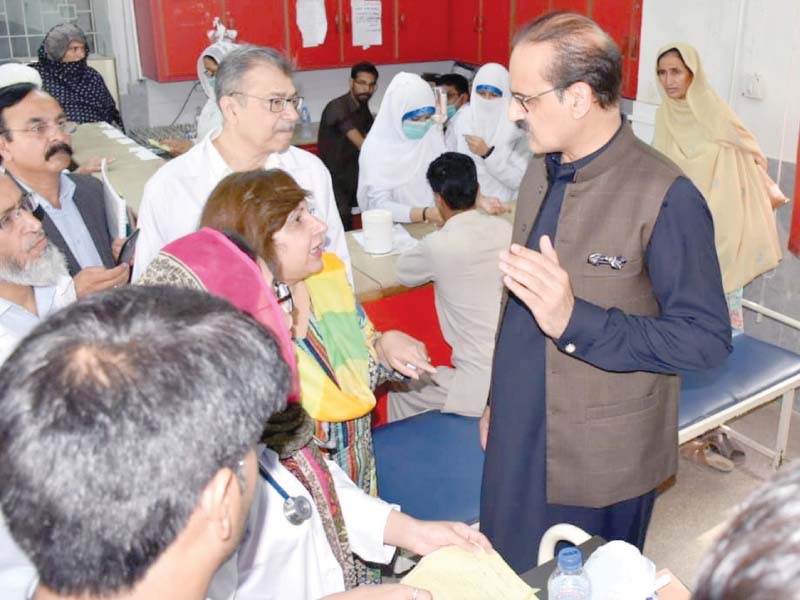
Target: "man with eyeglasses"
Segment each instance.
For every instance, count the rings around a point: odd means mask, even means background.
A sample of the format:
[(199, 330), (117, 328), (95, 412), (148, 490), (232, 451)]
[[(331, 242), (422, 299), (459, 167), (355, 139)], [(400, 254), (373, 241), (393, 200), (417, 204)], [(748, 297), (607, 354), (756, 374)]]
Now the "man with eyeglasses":
[(532, 158), (521, 182), (511, 247), (499, 256), (506, 289), (493, 362), (490, 402), (481, 421), (481, 440), (486, 450), (480, 517), (481, 529), (514, 569), (521, 573), (535, 565), (541, 535), (554, 523), (567, 522), (610, 540), (621, 539), (643, 548), (658, 486), (675, 473), (677, 465), (679, 370), (717, 367), (730, 353), (731, 332), (715, 248), (712, 219), (702, 195), (670, 161), (636, 138), (620, 113), (621, 55), (611, 38), (590, 19), (573, 13), (551, 13), (522, 28), (515, 38), (510, 59), (511, 119), (525, 122)]
[(0, 174), (0, 364), (2, 364), (18, 343), (39, 321), (50, 313), (75, 300), (75, 288), (68, 272), (63, 254), (48, 241), (41, 222), (32, 213), (33, 207), (29, 193), (23, 193), (7, 174)]
[(59, 103), (32, 83), (18, 83), (0, 89), (0, 155), (4, 167), (20, 190), (31, 192), (31, 200), (48, 238), (65, 256), (69, 273), (74, 279), (76, 294), (80, 297), (98, 291), (126, 284), (128, 280), (128, 268), (126, 264), (115, 267), (115, 257), (123, 240), (112, 240), (107, 223), (101, 182), (94, 177), (65, 173), (72, 155), (71, 138), (77, 127), (75, 123), (68, 121)]
[(457, 141), (455, 131), (455, 126), (462, 114), (461, 108), (469, 105), (470, 100), (469, 87), (469, 82), (464, 76), (456, 73), (448, 73), (440, 76), (436, 82), (436, 86), (444, 88), (447, 95), (447, 119), (444, 138), (446, 148), (454, 153), (457, 149)]
[(358, 179), (358, 162), (361, 146), (374, 121), (368, 102), (377, 88), (378, 72), (375, 66), (368, 62), (361, 62), (351, 68), (349, 92), (330, 101), (323, 110), (320, 120), (318, 143), (319, 155), (331, 173), (336, 200), (345, 230), (352, 229), (352, 208), (357, 206), (356, 194)]
[(346, 264), (349, 277), (352, 281), (351, 266), (342, 224), (333, 193), (330, 174), (321, 160), (312, 154), (291, 145), (293, 131), (302, 102), (292, 79), (291, 65), (283, 55), (271, 48), (244, 45), (229, 53), (222, 61), (217, 72), (215, 85), (217, 101), (223, 116), (223, 129), (212, 131), (185, 154), (168, 162), (145, 185), (138, 223), (142, 233), (139, 237), (134, 265), (134, 280), (140, 276), (164, 245), (197, 229), (202, 211), (212, 190), (227, 174), (261, 168), (279, 168), (290, 174), (300, 186), (311, 193), (310, 202), (318, 215), (328, 226), (324, 250), (336, 253)]

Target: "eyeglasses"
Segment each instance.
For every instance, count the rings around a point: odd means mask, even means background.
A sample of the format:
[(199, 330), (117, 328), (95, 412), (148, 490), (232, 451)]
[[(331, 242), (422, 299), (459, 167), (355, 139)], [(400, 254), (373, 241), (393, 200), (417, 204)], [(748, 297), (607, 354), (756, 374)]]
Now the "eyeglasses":
[(5, 213), (0, 219), (0, 230), (7, 230), (13, 228), (24, 212), (28, 213), (32, 213), (34, 209), (32, 198), (32, 193), (28, 191), (29, 192), (23, 192), (17, 205)]
[(60, 121), (55, 123), (45, 122), (39, 122), (27, 128), (17, 129), (3, 129), (0, 133), (4, 134), (14, 132), (27, 133), (40, 138), (46, 138), (53, 128), (65, 134), (71, 135), (77, 131), (78, 123), (70, 121)]
[(538, 94), (526, 96), (518, 93), (512, 93), (511, 95), (521, 106), (526, 113), (529, 112), (528, 103), (529, 103), (547, 94), (558, 90), (562, 90), (562, 87), (554, 87)]
[(295, 111), (299, 111), (303, 105), (304, 99), (302, 96), (293, 96), (288, 98), (282, 97), (276, 97), (266, 98), (239, 92), (234, 92), (229, 95), (238, 95), (259, 100), (264, 104), (268, 105), (270, 112), (276, 113), (280, 113), (286, 110), (288, 104), (291, 104)]

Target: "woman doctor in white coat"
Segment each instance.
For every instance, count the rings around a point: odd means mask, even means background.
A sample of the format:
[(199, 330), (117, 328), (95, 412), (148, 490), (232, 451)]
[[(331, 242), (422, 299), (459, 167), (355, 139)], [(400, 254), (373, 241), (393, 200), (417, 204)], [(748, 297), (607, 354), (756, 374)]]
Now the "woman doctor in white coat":
[(433, 120), (435, 100), (434, 93), (429, 84), (416, 74), (401, 72), (394, 77), (386, 91), (374, 123), (361, 149), (359, 161), (358, 203), (362, 211), (378, 208), (389, 209), (395, 222), (403, 223), (429, 221), (439, 224), (443, 222), (434, 202), (433, 192), (426, 178), (427, 169), (431, 162), (445, 151), (442, 127)]
[(470, 104), (462, 109), (462, 113), (454, 123), (457, 151), (469, 155), (475, 162), (481, 193), (486, 196), (495, 197), (504, 202), (516, 199), (520, 182), (525, 171), (530, 157), (524, 132), (508, 118), (509, 104), (511, 100), (508, 71), (501, 64), (489, 63), (480, 68), (473, 81)]

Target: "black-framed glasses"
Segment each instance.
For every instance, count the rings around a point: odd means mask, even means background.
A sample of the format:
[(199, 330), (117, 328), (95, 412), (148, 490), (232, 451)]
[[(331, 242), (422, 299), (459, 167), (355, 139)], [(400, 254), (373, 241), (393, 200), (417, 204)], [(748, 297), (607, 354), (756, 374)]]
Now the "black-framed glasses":
[(26, 191), (21, 194), (20, 199), (16, 205), (5, 213), (0, 219), (0, 230), (7, 230), (13, 228), (21, 216), (23, 212), (32, 213), (34, 209), (31, 191)]
[(538, 94), (526, 96), (518, 93), (512, 93), (511, 96), (518, 102), (525, 112), (529, 112), (528, 103), (529, 103), (549, 93), (559, 90), (564, 88), (557, 86), (542, 92)]
[(27, 133), (40, 138), (45, 138), (53, 128), (59, 130), (63, 133), (70, 135), (76, 133), (79, 124), (72, 121), (46, 122), (42, 121), (34, 124), (27, 128), (13, 129), (7, 128), (1, 131), (2, 134), (13, 132), (23, 133)]
[(274, 97), (266, 98), (239, 92), (234, 92), (230, 95), (238, 95), (259, 100), (269, 108), (270, 112), (276, 113), (280, 113), (286, 110), (287, 105), (291, 104), (295, 111), (299, 111), (303, 107), (304, 97), (297, 95), (290, 97)]

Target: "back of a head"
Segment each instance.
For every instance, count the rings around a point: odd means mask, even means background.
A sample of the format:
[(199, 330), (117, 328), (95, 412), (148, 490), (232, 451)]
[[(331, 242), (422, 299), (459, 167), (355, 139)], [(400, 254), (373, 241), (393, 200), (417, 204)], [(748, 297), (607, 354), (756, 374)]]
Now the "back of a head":
[(699, 578), (692, 595), (692, 600), (795, 600), (800, 598), (800, 466), (786, 467), (774, 478), (752, 494), (740, 508), (718, 540), (710, 546), (710, 550), (701, 567)]
[(591, 87), (600, 107), (604, 109), (616, 105), (620, 98), (622, 79), (622, 59), (619, 49), (609, 35), (588, 17), (573, 12), (557, 12), (547, 14), (526, 25), (518, 31), (513, 40), (513, 47), (525, 44), (550, 44), (554, 50), (552, 62), (547, 73), (542, 75), (556, 88), (562, 90), (577, 82), (584, 82)]
[(465, 154), (454, 152), (445, 152), (435, 159), (429, 166), (426, 174), (429, 183), (434, 192), (440, 195), (451, 210), (457, 211), (470, 209), (474, 207), (478, 191), (478, 182), (475, 164), (471, 158)]
[(454, 73), (449, 73), (440, 76), (437, 80), (436, 84), (439, 86), (451, 86), (460, 94), (465, 94), (469, 95), (469, 82), (464, 76)]
[(289, 78), (292, 76), (292, 67), (285, 55), (273, 48), (244, 44), (237, 47), (226, 55), (219, 64), (215, 79), (215, 91), (217, 102), (225, 96), (229, 96), (236, 92), (242, 92), (242, 83), (248, 72), (255, 67), (261, 65), (271, 66)]
[(93, 295), (49, 317), (24, 340), (0, 370), (0, 503), (13, 536), (37, 568), (43, 584), (60, 595), (112, 595), (135, 585), (185, 527), (210, 479), (224, 466), (237, 472), (239, 462), (256, 442), (269, 415), (283, 408), (289, 387), (288, 370), (269, 331), (222, 299), (200, 292), (174, 287), (130, 287)]

